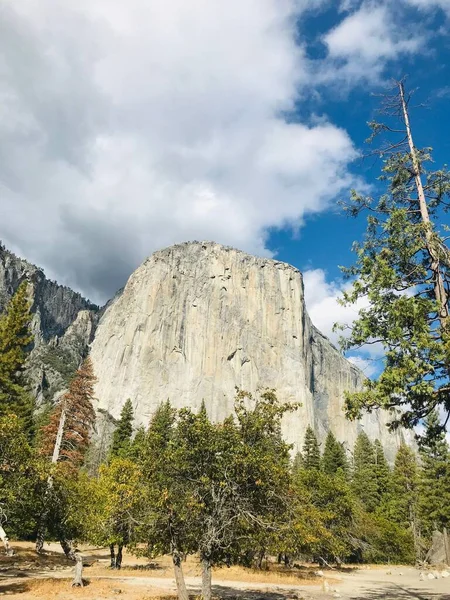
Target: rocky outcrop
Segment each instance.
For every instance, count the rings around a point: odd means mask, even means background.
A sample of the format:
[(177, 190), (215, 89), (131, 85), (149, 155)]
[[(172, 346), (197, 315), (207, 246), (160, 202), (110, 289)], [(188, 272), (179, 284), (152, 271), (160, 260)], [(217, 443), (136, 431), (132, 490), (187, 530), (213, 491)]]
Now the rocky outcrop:
[(285, 438), (297, 448), (301, 446), (306, 425), (312, 424), (322, 442), (329, 429), (351, 448), (359, 431), (363, 428), (372, 439), (380, 438), (391, 460), (399, 441), (400, 433), (390, 434), (386, 428), (387, 416), (381, 412), (366, 415), (360, 422), (351, 423), (346, 420), (343, 411), (343, 391), (357, 389), (362, 383), (364, 375), (345, 359), (312, 324), (306, 312), (302, 276), (296, 268), (282, 262), (255, 257), (214, 243), (194, 242), (175, 246), (155, 253), (133, 273), (123, 291), (109, 305), (102, 316), (91, 347), (91, 355), (98, 380), (96, 390), (98, 409), (117, 418), (126, 399), (131, 397), (138, 423), (147, 424), (158, 404), (169, 398), (175, 407), (190, 406), (196, 410), (204, 399), (210, 418), (221, 420), (232, 412), (235, 387), (253, 392), (266, 387), (274, 388), (282, 402), (300, 402), (302, 407), (285, 417), (283, 427)]
[(0, 313), (23, 280), (27, 280), (31, 284), (34, 343), (27, 367), (29, 380), (33, 390), (39, 402), (53, 398), (54, 394), (66, 386), (67, 381), (87, 353), (98, 318), (99, 308), (68, 288), (47, 279), (43, 271), (0, 246)]

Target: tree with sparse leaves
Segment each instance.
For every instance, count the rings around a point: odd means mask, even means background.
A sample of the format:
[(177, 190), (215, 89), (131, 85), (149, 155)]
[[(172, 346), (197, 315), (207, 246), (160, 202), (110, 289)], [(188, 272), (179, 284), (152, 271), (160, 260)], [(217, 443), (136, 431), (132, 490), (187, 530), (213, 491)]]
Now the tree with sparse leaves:
[[(40, 454), (50, 460), (53, 466), (53, 470), (48, 479), (36, 540), (36, 550), (39, 554), (42, 550), (47, 529), (52, 526), (61, 543), (66, 554), (73, 559), (73, 551), (70, 543), (67, 539), (62, 520), (57, 515), (61, 502), (59, 496), (65, 495), (64, 482), (74, 476), (83, 463), (84, 457), (88, 448), (95, 421), (95, 412), (93, 406), (95, 376), (90, 358), (87, 358), (77, 371), (70, 384), (69, 389), (61, 398), (51, 414), (49, 423), (40, 430)], [(55, 519), (50, 518), (53, 510)]]
[(346, 413), (352, 418), (358, 417), (362, 410), (379, 408), (403, 409), (392, 413), (392, 426), (414, 427), (433, 410), (440, 407), (448, 420), (450, 413), (450, 331), (449, 308), (450, 286), (450, 254), (440, 220), (449, 207), (450, 189), (450, 174), (447, 168), (427, 170), (432, 161), (430, 148), (418, 149), (413, 140), (410, 118), (410, 98), (403, 81), (397, 81), (391, 94), (383, 97), (384, 122), (371, 122), (372, 138), (382, 134), (386, 141), (375, 153), (383, 160), (381, 180), (385, 187), (384, 193), (377, 199), (353, 192), (350, 203), (345, 208), (352, 217), (367, 213), (367, 228), (363, 243), (355, 243), (356, 261), (354, 266), (344, 269), (344, 273), (352, 282), (351, 288), (344, 293), (342, 304), (354, 305), (363, 299), (365, 306), (359, 309), (358, 316), (350, 327), (350, 335), (340, 341), (344, 350), (360, 348), (367, 344), (379, 343), (386, 354), (383, 369), (377, 380), (366, 379), (363, 390), (346, 394)]
[(30, 312), (31, 304), (29, 299), (28, 284), (25, 280), (19, 287), (7, 306), (5, 313), (0, 316), (0, 417), (12, 413), (17, 415), (21, 420), (30, 439), (33, 434), (33, 413), (35, 405), (34, 401), (28, 390), (24, 376), (24, 368), (28, 352), (33, 341), (33, 336), (31, 332), (31, 322), (32, 316)]

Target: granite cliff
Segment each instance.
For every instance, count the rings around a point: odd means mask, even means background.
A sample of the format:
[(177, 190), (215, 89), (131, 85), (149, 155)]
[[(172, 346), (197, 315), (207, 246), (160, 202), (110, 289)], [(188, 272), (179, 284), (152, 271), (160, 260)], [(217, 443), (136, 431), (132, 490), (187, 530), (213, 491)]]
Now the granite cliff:
[(27, 370), (32, 389), (39, 402), (52, 399), (66, 384), (72, 374), (88, 351), (99, 313), (99, 308), (86, 300), (79, 294), (46, 278), (42, 270), (8, 251), (0, 244), (0, 313), (23, 280), (27, 280), (31, 284), (30, 288), (33, 318), (32, 325), (34, 336), (34, 347), (29, 358)]
[(278, 261), (259, 258), (210, 242), (194, 242), (174, 246), (154, 253), (131, 276), (123, 291), (109, 304), (101, 318), (91, 346), (91, 355), (98, 380), (96, 394), (99, 411), (117, 418), (126, 399), (131, 397), (138, 423), (146, 425), (158, 404), (169, 398), (174, 406), (198, 408), (204, 399), (210, 417), (218, 421), (232, 412), (235, 386), (251, 392), (267, 387), (274, 388), (282, 401), (301, 402), (301, 408), (285, 417), (283, 425), (285, 438), (297, 448), (301, 446), (306, 425), (311, 424), (322, 442), (329, 429), (351, 448), (359, 431), (363, 428), (372, 439), (380, 438), (391, 461), (402, 433), (390, 434), (386, 428), (387, 414), (380, 412), (367, 415), (359, 422), (349, 423), (343, 413), (344, 390), (359, 388), (364, 375), (345, 359), (311, 323), (305, 308), (302, 275), (296, 268)]
[(372, 440), (379, 437), (391, 461), (403, 433), (390, 434), (386, 428), (387, 416), (383, 411), (367, 415), (359, 422), (349, 423), (343, 413), (343, 391), (360, 387), (365, 377), (312, 324), (306, 312), (302, 276), (297, 269), (285, 263), (256, 257), (212, 242), (193, 242), (174, 246), (154, 253), (131, 276), (125, 287), (102, 310), (70, 289), (47, 279), (41, 269), (17, 257), (0, 245), (0, 312), (24, 278), (31, 283), (34, 342), (28, 365), (28, 375), (38, 402), (51, 401), (67, 384), (68, 379), (91, 347), (91, 355), (98, 380), (96, 388), (97, 408), (104, 426), (99, 437), (108, 437), (126, 399), (132, 398), (137, 424), (147, 424), (158, 404), (169, 398), (174, 406), (198, 408), (204, 399), (210, 417), (218, 421), (232, 412), (235, 387), (253, 392), (266, 387), (274, 388), (282, 401), (302, 403), (297, 411), (286, 416), (283, 424), (285, 438), (297, 448), (301, 446), (306, 425), (311, 424), (322, 442), (330, 428), (350, 449), (360, 429), (364, 429)]

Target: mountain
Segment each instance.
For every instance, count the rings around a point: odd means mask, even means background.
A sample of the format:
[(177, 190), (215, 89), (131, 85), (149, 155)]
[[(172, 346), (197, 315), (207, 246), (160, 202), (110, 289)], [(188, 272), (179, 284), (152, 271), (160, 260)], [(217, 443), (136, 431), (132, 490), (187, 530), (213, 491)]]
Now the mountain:
[(117, 418), (127, 397), (132, 400), (138, 424), (147, 424), (157, 405), (168, 398), (175, 407), (189, 406), (197, 410), (204, 399), (209, 416), (218, 421), (232, 412), (235, 387), (252, 392), (267, 387), (274, 388), (282, 401), (298, 402), (302, 405), (297, 411), (286, 416), (283, 423), (284, 437), (297, 448), (301, 447), (306, 426), (311, 424), (322, 442), (329, 429), (351, 448), (361, 428), (373, 439), (379, 437), (391, 461), (403, 433), (390, 434), (386, 428), (387, 414), (381, 411), (364, 416), (360, 422), (349, 423), (342, 412), (344, 391), (359, 389), (365, 376), (343, 356), (312, 324), (306, 312), (302, 276), (296, 268), (282, 262), (260, 258), (212, 242), (193, 242), (174, 246), (154, 253), (132, 274), (125, 287), (108, 306), (101, 317), (91, 347), (91, 355), (98, 380), (96, 391), (98, 409)]
[(51, 399), (66, 386), (68, 380), (88, 351), (100, 312), (99, 308), (69, 288), (48, 280), (42, 270), (8, 251), (0, 244), (0, 313), (23, 280), (27, 280), (31, 283), (34, 343), (27, 368), (28, 376), (34, 393), (40, 403)]
[(284, 436), (297, 449), (301, 447), (306, 426), (311, 424), (322, 443), (329, 429), (350, 449), (362, 428), (373, 439), (380, 439), (391, 461), (404, 432), (389, 433), (386, 426), (388, 415), (381, 411), (366, 415), (360, 421), (351, 423), (345, 419), (343, 408), (344, 391), (359, 389), (365, 376), (353, 365), (312, 325), (305, 308), (302, 274), (287, 263), (257, 257), (211, 242), (193, 242), (174, 246), (154, 253), (132, 274), (125, 287), (101, 309), (70, 289), (47, 279), (43, 271), (0, 246), (0, 312), (24, 278), (32, 284), (34, 346), (28, 362), (28, 376), (39, 403), (53, 400), (66, 386), (71, 375), (90, 349), (97, 379), (96, 393), (102, 445), (128, 397), (133, 401), (137, 424), (147, 424), (158, 404), (169, 398), (174, 406), (199, 408), (204, 399), (210, 417), (218, 421), (232, 412), (236, 386), (252, 393), (267, 387), (275, 389), (281, 401), (301, 403), (300, 409), (284, 417), (283, 428)]

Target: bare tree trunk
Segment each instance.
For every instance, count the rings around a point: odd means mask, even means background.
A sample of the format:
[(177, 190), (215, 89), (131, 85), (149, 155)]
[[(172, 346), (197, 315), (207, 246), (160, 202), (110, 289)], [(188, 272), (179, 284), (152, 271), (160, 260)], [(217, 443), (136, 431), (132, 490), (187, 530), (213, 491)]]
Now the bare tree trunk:
[(211, 564), (208, 558), (203, 557), (201, 561), (202, 571), (202, 600), (211, 600), (212, 596), (212, 579)]
[(114, 569), (116, 565), (115, 560), (115, 549), (114, 544), (110, 544), (110, 566), (113, 570)]
[(64, 552), (66, 557), (71, 560), (77, 560), (78, 553), (74, 550), (72, 541), (68, 540), (62, 535), (61, 534), (59, 540), (62, 548)]
[(441, 326), (445, 329), (447, 325), (449, 315), (448, 308), (448, 297), (440, 268), (440, 262), (439, 251), (436, 246), (431, 225), (428, 208), (422, 182), (420, 171), (420, 166), (413, 140), (409, 118), (407, 101), (405, 97), (404, 85), (401, 80), (398, 84), (400, 93), (401, 105), (403, 114), (414, 173), (415, 183), (418, 195), (419, 205), (422, 221), (425, 227), (425, 235), (427, 250), (431, 259), (431, 270), (434, 276), (434, 290), (435, 298), (438, 304), (438, 310)]
[(444, 527), (443, 530), (443, 534), (444, 546), (446, 558), (446, 562), (450, 567), (450, 546), (448, 534), (446, 527)]
[(118, 553), (117, 553), (115, 565), (116, 569), (121, 569), (122, 560), (123, 556), (122, 551), (123, 553), (123, 544), (119, 544), (118, 547)]
[(172, 554), (172, 558), (174, 567), (174, 571), (177, 588), (177, 592), (178, 600), (189, 600), (189, 598), (186, 586), (182, 569), (180, 552), (174, 551)]
[(0, 526), (0, 539), (3, 543), (5, 550), (7, 556), (13, 556), (14, 552), (9, 543), (9, 540), (5, 531), (1, 525)]
[[(38, 554), (41, 553), (43, 548), (47, 529), (47, 523), (49, 512), (49, 500), (51, 491), (53, 487), (53, 478), (51, 474), (47, 480), (47, 487), (44, 500), (44, 509), (39, 519), (38, 526), (35, 549)], [(62, 409), (58, 426), (58, 430), (53, 451), (51, 463), (55, 464), (59, 459), (63, 439), (64, 429), (66, 418), (65, 404)]]
[(82, 577), (83, 565), (83, 559), (82, 555), (78, 552), (76, 552), (74, 557), (76, 561), (76, 563), (74, 573), (74, 578), (72, 582), (72, 587), (82, 587), (84, 586)]

